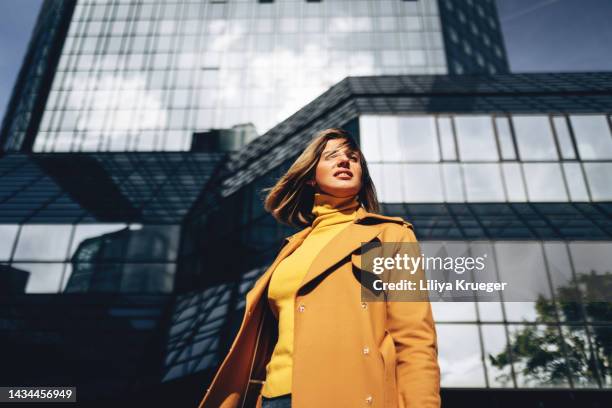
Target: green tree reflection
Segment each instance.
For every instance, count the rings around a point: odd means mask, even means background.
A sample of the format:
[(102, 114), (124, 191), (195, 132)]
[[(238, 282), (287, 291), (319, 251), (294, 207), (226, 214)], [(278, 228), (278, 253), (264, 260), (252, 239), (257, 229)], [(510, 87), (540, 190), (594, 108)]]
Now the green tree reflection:
[[(503, 351), (496, 355), (489, 354), (488, 357), (492, 365), (500, 369), (508, 368), (513, 364), (515, 372), (522, 375), (524, 380), (537, 386), (566, 386), (569, 382), (576, 387), (593, 386), (606, 387), (612, 380), (611, 364), (612, 360), (612, 303), (609, 298), (612, 294), (612, 273), (597, 274), (593, 271), (589, 274), (578, 274), (575, 284), (557, 288), (556, 296), (557, 309), (553, 301), (540, 296), (536, 303), (536, 322), (527, 325), (511, 335), (509, 343)], [(498, 376), (497, 380), (503, 383), (511, 383), (511, 370), (504, 370), (507, 372)]]

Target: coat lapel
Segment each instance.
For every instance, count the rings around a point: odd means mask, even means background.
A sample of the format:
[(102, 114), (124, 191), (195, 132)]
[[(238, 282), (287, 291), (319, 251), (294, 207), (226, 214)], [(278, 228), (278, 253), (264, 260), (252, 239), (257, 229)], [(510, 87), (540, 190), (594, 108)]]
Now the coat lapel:
[(363, 225), (356, 222), (356, 219), (338, 234), (328, 243), (314, 260), (300, 285), (300, 289), (361, 247), (362, 243), (369, 242), (377, 236), (380, 230), (373, 225)]
[[(364, 243), (369, 242), (379, 234), (380, 229), (376, 226), (382, 222), (392, 222), (410, 224), (398, 217), (388, 217), (371, 213), (360, 207), (357, 211), (356, 217), (351, 224), (344, 229), (329, 242), (314, 260), (300, 285), (300, 289), (359, 248)], [(259, 301), (269, 282), (272, 274), (277, 265), (294, 251), (303, 241), (311, 231), (312, 227), (307, 227), (299, 232), (285, 239), (286, 243), (272, 264), (246, 295), (246, 309), (249, 315)], [(366, 223), (366, 220), (375, 221)]]
[(245, 306), (247, 311), (251, 311), (258, 302), (266, 287), (274, 270), (280, 262), (292, 253), (303, 241), (310, 231), (310, 226), (295, 234), (285, 239), (285, 244), (280, 251), (276, 258), (271, 265), (257, 281), (253, 288), (246, 294), (246, 304)]

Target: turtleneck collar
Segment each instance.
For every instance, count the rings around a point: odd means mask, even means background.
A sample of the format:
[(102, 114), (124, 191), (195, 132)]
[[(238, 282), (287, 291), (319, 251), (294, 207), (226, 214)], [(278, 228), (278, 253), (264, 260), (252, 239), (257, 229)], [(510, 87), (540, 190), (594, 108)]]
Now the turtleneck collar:
[(360, 206), (357, 195), (354, 196), (341, 198), (321, 193), (315, 193), (312, 214), (316, 217), (312, 224), (313, 228), (321, 227), (349, 221), (356, 217), (357, 210)]

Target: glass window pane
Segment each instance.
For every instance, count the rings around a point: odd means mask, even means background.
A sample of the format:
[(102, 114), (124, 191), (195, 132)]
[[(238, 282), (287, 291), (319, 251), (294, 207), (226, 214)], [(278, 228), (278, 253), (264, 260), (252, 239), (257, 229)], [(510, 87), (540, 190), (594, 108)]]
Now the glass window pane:
[(499, 241), (494, 244), (500, 278), (500, 281), (508, 282), (508, 287), (513, 288), (511, 293), (512, 299), (506, 296), (504, 304), (508, 321), (520, 322), (524, 319), (531, 321), (535, 320), (536, 316), (535, 302), (510, 301), (520, 299), (537, 299), (540, 294), (549, 300), (551, 296), (542, 250), (539, 242), (503, 242)]
[(571, 261), (568, 252), (568, 248), (566, 242), (544, 242), (543, 245), (548, 266), (552, 286), (555, 291), (563, 287), (572, 287), (573, 278)]
[(25, 293), (59, 293), (64, 264), (62, 263), (13, 263), (11, 266), (17, 270), (26, 271), (29, 275), (25, 289)]
[(585, 179), (580, 164), (575, 162), (566, 162), (562, 164), (565, 175), (567, 181), (569, 192), (570, 197), (572, 201), (589, 201), (588, 191), (587, 191), (585, 183)]
[(0, 261), (9, 260), (13, 249), (14, 243), (15, 238), (19, 227), (18, 225), (0, 225)]
[(569, 130), (568, 124), (566, 118), (558, 116), (553, 118), (553, 122), (561, 154), (564, 159), (575, 159), (576, 157)]
[(142, 262), (146, 261), (150, 262), (175, 261), (177, 256), (180, 227), (177, 225), (164, 225), (160, 226), (154, 225), (144, 225), (137, 228), (132, 227), (129, 231), (129, 238), (126, 250), (126, 259), (132, 262)]
[(442, 180), (440, 172), (440, 168), (438, 165), (422, 164), (403, 164), (402, 169), (404, 202), (444, 202), (444, 198), (441, 184)]
[(602, 115), (571, 115), (570, 117), (578, 149), (582, 159), (585, 160), (612, 159), (612, 137), (610, 133), (608, 122), (606, 117)]
[(67, 293), (97, 292), (126, 293), (167, 293), (172, 290), (174, 278), (175, 263), (91, 263), (83, 262), (71, 264), (63, 283), (62, 290)]
[(400, 141), (402, 148), (402, 155), (405, 160), (412, 161), (439, 161), (439, 152), (434, 119), (433, 117), (417, 116), (412, 116), (408, 117), (399, 117)]
[(564, 184), (560, 167), (558, 163), (525, 163), (523, 166), (528, 193), (529, 201), (567, 201), (568, 199)]
[(453, 130), (452, 125), (451, 118), (445, 117), (439, 117), (438, 120), (438, 126), (440, 137), (440, 141), (443, 159), (446, 160), (457, 160), (455, 141), (453, 134)]
[[(485, 362), (487, 369), (487, 374), (490, 387), (499, 388), (513, 387), (511, 364), (504, 364), (502, 359), (498, 364), (493, 365), (489, 356), (496, 357), (500, 354), (506, 352), (507, 340), (505, 329), (503, 325), (499, 324), (497, 325), (482, 325), (481, 328), (484, 348)], [(480, 303), (479, 306), (482, 306), (486, 303)]]
[(93, 248), (93, 246), (99, 246), (101, 242), (109, 237), (111, 233), (114, 233), (126, 228), (127, 224), (81, 224), (76, 226), (73, 240), (70, 251), (70, 259), (78, 253), (82, 253), (87, 248)]
[(438, 337), (439, 361), (441, 372), (441, 385), (444, 387), (483, 387), (485, 384), (484, 372), (482, 363), (478, 327), (475, 325), (453, 324), (438, 324), (436, 327)]
[[(572, 375), (574, 388), (599, 388), (598, 380), (598, 376), (592, 368), (592, 364), (590, 358), (596, 354), (593, 351), (592, 343), (599, 344), (596, 352), (601, 362), (606, 358), (602, 353), (604, 344), (607, 344), (610, 334), (609, 326), (590, 327), (591, 339), (591, 346), (589, 343), (589, 337), (585, 326), (581, 325), (572, 325), (570, 326), (561, 326), (561, 330), (567, 346), (566, 350), (572, 357), (574, 364), (569, 366), (572, 371), (570, 375)], [(608, 374), (602, 383), (604, 388), (610, 388), (610, 376)]]
[(591, 195), (593, 201), (608, 201), (612, 200), (612, 163), (584, 163), (584, 167), (586, 172)]
[(380, 116), (378, 122), (378, 132), (381, 136), (381, 144), (383, 160), (386, 162), (402, 160), (402, 152), (400, 143), (398, 121), (398, 117), (394, 116)]
[(443, 179), (445, 195), (445, 202), (465, 202), (465, 197), (461, 172), (460, 164), (442, 164), (443, 175)]
[(498, 164), (464, 164), (463, 166), (466, 188), (468, 202), (493, 201), (505, 201), (505, 196), (503, 188)]
[(496, 117), (495, 120), (499, 142), (501, 151), (502, 159), (507, 160), (511, 160), (516, 159), (516, 155), (512, 138), (511, 130), (508, 117)]
[(476, 321), (476, 310), (474, 302), (445, 302), (438, 301), (434, 302), (431, 302), (432, 311), (435, 323), (445, 322), (460, 321), (464, 322), (469, 321)]
[(66, 259), (72, 225), (24, 225), (21, 232), (14, 259), (19, 260), (62, 260)]
[(384, 198), (380, 201), (387, 203), (399, 203), (403, 202), (403, 197), (401, 181), (402, 175), (402, 169), (400, 164), (384, 164), (383, 167)]
[(558, 157), (548, 116), (518, 116), (514, 115), (513, 121), (519, 153), (522, 160), (553, 160), (558, 159)]
[[(514, 364), (517, 386), (523, 388), (532, 387), (536, 388), (551, 387), (569, 387), (566, 369), (558, 369), (567, 365), (564, 353), (563, 338), (559, 327), (555, 325), (537, 325), (533, 326), (523, 325), (511, 325), (507, 327), (510, 335), (511, 346), (515, 352), (515, 360)], [(573, 347), (566, 343), (566, 349)], [(570, 366), (577, 364), (574, 360)]]
[(611, 272), (612, 267), (610, 262), (612, 251), (612, 242), (570, 242), (569, 247), (576, 275), (587, 275), (593, 273), (600, 275)]
[(380, 135), (377, 127), (378, 121), (376, 116), (363, 115), (359, 118), (360, 138), (360, 147), (368, 163), (373, 162), (378, 162), (382, 160)]
[(522, 202), (527, 201), (527, 197), (523, 180), (520, 164), (516, 162), (511, 163), (501, 163), (508, 199), (509, 201), (518, 202)]
[(463, 161), (479, 160), (490, 161), (498, 161), (499, 157), (493, 131), (491, 118), (487, 116), (455, 116), (455, 123), (459, 147), (460, 159)]
[(174, 263), (157, 264), (143, 263), (136, 263), (132, 264), (125, 264), (122, 271), (121, 285), (120, 290), (123, 293), (170, 293), (173, 287), (175, 267)]
[(369, 172), (376, 190), (379, 201), (384, 202), (385, 193), (383, 177), (382, 164), (372, 164), (368, 166)]
[(503, 321), (502, 302), (479, 302), (477, 303), (480, 321), (486, 322), (497, 321), (495, 322)]

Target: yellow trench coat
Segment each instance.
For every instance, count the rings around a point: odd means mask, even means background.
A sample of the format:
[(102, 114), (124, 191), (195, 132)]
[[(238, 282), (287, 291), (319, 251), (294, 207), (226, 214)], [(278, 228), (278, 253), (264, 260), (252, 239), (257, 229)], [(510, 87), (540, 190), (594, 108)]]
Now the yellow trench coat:
[[(417, 242), (412, 225), (398, 217), (388, 217), (371, 213), (359, 207), (356, 219), (332, 239), (313, 262), (300, 286), (295, 299), (294, 346), (292, 388), (292, 408), (372, 408), (427, 408), (440, 406), (439, 386), (440, 374), (437, 359), (437, 339), (429, 302), (362, 302), (359, 274), (354, 272), (361, 266), (359, 251), (362, 243), (378, 240), (382, 242)], [(278, 334), (277, 323), (269, 308), (267, 300), (267, 285), (276, 266), (296, 249), (308, 234), (311, 226), (286, 239), (276, 259), (247, 294), (244, 318), (233, 343), (198, 408), (261, 408), (261, 388), (265, 375), (265, 367), (271, 356)]]

